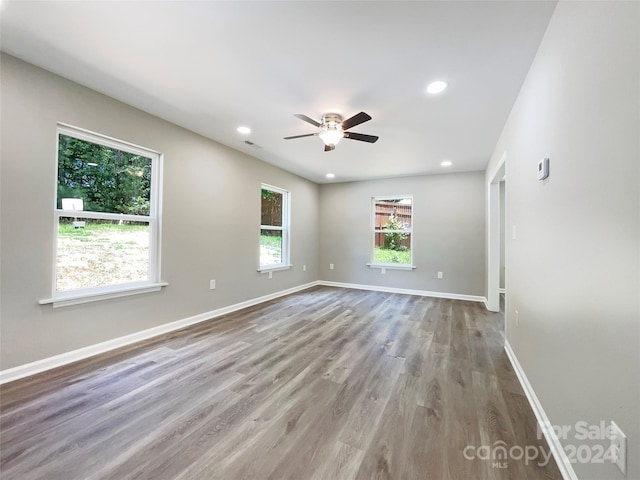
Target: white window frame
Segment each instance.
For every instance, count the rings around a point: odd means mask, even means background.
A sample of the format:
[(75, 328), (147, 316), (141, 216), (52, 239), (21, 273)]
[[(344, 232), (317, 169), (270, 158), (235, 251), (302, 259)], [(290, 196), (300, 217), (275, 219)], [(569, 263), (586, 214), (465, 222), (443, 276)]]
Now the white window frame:
[[(54, 201), (54, 215), (52, 287), (51, 298), (40, 300), (39, 304), (51, 304), (55, 307), (65, 306), (159, 290), (168, 283), (161, 282), (161, 260), (160, 256), (161, 244), (161, 194), (163, 157), (161, 153), (120, 140), (66, 124), (58, 124), (56, 132), (56, 157)], [(149, 215), (135, 215), (115, 213), (83, 211), (80, 216), (78, 211), (57, 208), (58, 169), (58, 150), (60, 134), (149, 158), (151, 162), (150, 208)], [(59, 222), (61, 217), (76, 217), (80, 218), (149, 222), (149, 267), (147, 280), (122, 283), (112, 285), (92, 287), (63, 291), (56, 291), (57, 253), (57, 246)]]
[[(376, 196), (371, 198), (370, 231), (370, 262), (365, 264), (371, 268), (380, 268), (383, 272), (387, 269), (406, 270), (411, 270), (415, 269), (413, 252), (414, 238), (413, 230), (414, 232), (415, 204), (413, 195), (392, 195)], [(404, 233), (408, 233), (410, 240), (410, 264), (394, 263), (383, 263), (374, 261), (375, 255), (375, 238), (377, 233), (395, 233), (393, 232)], [(376, 221), (376, 202), (387, 200), (398, 200), (401, 199), (411, 199), (411, 227), (406, 230), (394, 230), (376, 229), (375, 223)]]
[[(282, 195), (283, 202), (282, 209), (282, 226), (260, 225), (260, 230), (277, 230), (282, 231), (282, 250), (281, 263), (276, 264), (262, 265), (260, 262), (260, 243), (258, 243), (258, 261), (259, 265), (258, 272), (271, 272), (277, 270), (281, 270), (290, 269), (292, 266), (290, 262), (290, 215), (291, 193), (284, 189), (263, 183), (260, 190), (265, 189)], [(260, 242), (260, 236), (257, 241)], [(262, 196), (259, 200), (262, 201)]]

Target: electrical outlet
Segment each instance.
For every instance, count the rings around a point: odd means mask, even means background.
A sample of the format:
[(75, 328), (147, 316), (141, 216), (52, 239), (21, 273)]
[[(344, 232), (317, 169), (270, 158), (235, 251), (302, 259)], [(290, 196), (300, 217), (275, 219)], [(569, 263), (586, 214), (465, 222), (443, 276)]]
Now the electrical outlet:
[(517, 237), (517, 234), (516, 227), (514, 224), (512, 227), (512, 238), (514, 241)]
[(612, 421), (611, 424), (611, 446), (612, 460), (618, 467), (623, 474), (626, 475), (626, 443), (627, 437), (616, 423)]
[(437, 272), (437, 278), (439, 279), (443, 279), (443, 272)]
[(273, 273), (274, 272), (270, 271), (268, 273), (268, 278), (271, 279), (273, 278)]
[(515, 322), (516, 326), (519, 326), (519, 314), (518, 310), (515, 310)]
[(382, 267), (381, 269), (381, 273), (382, 275), (386, 274), (386, 268)]
[(212, 290), (216, 288), (216, 281), (215, 279), (211, 279), (210, 282), (210, 286), (208, 287)]
[(332, 262), (329, 266), (330, 270), (333, 270), (334, 269), (334, 265)]
[(303, 265), (303, 271), (306, 271), (306, 265)]

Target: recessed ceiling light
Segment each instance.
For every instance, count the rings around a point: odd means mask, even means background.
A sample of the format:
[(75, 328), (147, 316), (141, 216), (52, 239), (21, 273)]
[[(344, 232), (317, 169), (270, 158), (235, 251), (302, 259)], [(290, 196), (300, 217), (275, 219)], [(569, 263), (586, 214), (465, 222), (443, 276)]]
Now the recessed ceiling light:
[(326, 176), (326, 178), (331, 179), (335, 178), (335, 174), (333, 173), (327, 173)]
[(452, 165), (452, 162), (447, 160), (441, 162), (441, 166), (446, 167), (448, 167)]
[(251, 133), (251, 129), (248, 127), (245, 126), (241, 126), (237, 128), (237, 131), (242, 134), (247, 134)]
[(427, 92), (430, 94), (437, 94), (443, 92), (447, 87), (447, 83), (443, 81), (434, 81), (427, 86)]

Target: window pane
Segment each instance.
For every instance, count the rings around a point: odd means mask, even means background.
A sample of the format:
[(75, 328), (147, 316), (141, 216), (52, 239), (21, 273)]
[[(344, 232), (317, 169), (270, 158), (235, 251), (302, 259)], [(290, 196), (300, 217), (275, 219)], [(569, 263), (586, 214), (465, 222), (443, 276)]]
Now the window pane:
[(110, 285), (128, 282), (148, 280), (149, 270), (149, 222), (130, 222), (62, 217), (59, 222), (57, 245), (56, 290), (61, 291)]
[(375, 229), (387, 229), (400, 230), (411, 229), (412, 225), (412, 198), (399, 198), (395, 199), (376, 200), (375, 205)]
[(149, 215), (150, 209), (151, 174), (151, 159), (102, 145), (60, 134), (58, 148), (58, 174), (57, 207), (63, 209), (71, 209), (98, 212), (120, 213), (140, 215)]
[(282, 230), (266, 230), (262, 229), (260, 239), (260, 265), (270, 265), (282, 263)]
[(373, 263), (388, 263), (411, 264), (410, 242), (411, 238), (411, 234), (400, 232), (392, 233), (374, 233), (375, 239), (374, 258)]
[(283, 204), (283, 194), (268, 190), (263, 188), (261, 191), (262, 204), (261, 205), (261, 225), (272, 226), (282, 226), (282, 218), (283, 214), (282, 210)]

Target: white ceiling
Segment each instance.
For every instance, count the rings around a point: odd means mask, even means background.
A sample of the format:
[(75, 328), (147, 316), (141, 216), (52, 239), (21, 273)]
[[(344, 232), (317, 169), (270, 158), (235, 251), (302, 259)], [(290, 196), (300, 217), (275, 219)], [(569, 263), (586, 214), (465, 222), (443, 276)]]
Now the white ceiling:
[[(533, 58), (556, 3), (540, 1), (403, 2), (399, 1), (339, 2), (316, 1), (262, 2), (225, 1), (173, 2), (140, 1), (134, 2), (2, 1), (1, 48), (8, 53), (205, 136), (317, 182), (327, 182), (325, 174), (332, 171), (340, 181), (444, 172), (439, 162), (448, 158), (454, 164), (445, 171), (468, 171), (484, 169)], [(381, 136), (376, 145), (344, 139), (333, 152), (324, 152), (322, 142), (317, 136), (287, 141), (282, 137), (314, 132), (316, 128), (292, 116), (300, 112), (318, 120), (323, 113), (336, 112), (348, 117), (361, 111), (369, 113), (374, 119), (352, 129), (356, 132)], [(426, 84), (435, 79), (445, 79), (450, 87), (438, 97), (425, 94)], [(244, 137), (235, 131), (240, 124), (250, 126), (253, 133)], [(247, 138), (261, 148), (245, 145)]]

